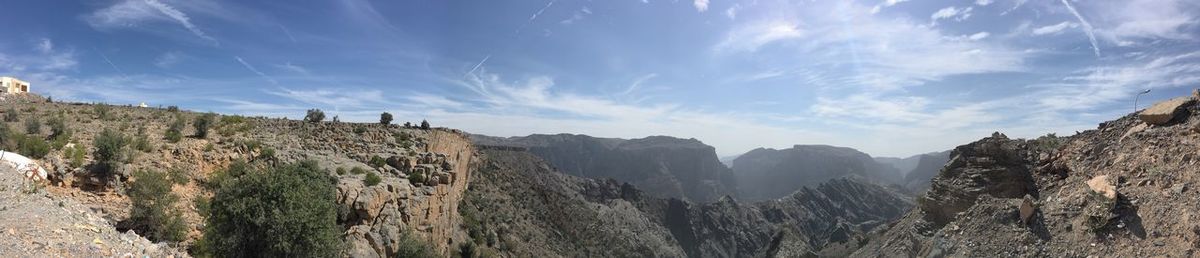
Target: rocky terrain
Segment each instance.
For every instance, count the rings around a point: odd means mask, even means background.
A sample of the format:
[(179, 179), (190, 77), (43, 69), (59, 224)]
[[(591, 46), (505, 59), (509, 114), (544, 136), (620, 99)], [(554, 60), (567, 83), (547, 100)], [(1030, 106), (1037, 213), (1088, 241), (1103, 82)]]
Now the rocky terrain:
[(917, 163), (912, 169), (905, 173), (902, 186), (910, 192), (919, 194), (928, 189), (931, 183), (931, 179), (936, 176), (945, 164), (949, 161), (950, 155), (950, 150), (943, 152), (939, 152), (924, 154), (918, 156)]
[(1193, 96), (1157, 104), (1138, 114), (1103, 123), (1098, 128), (1067, 137), (1047, 136), (1032, 140), (1011, 139), (1000, 133), (957, 148), (951, 153), (951, 159), (934, 179), (928, 192), (918, 200), (918, 205), (902, 219), (877, 230), (865, 246), (852, 255), (861, 257), (896, 256), (1029, 257), (1044, 256), (1079, 257), (1191, 257), (1200, 245), (1200, 215), (1192, 207), (1199, 205), (1197, 154), (1200, 149), (1200, 117)]
[(779, 150), (766, 148), (755, 149), (740, 156), (734, 160), (732, 168), (739, 184), (744, 185), (739, 190), (739, 197), (744, 200), (767, 200), (783, 197), (805, 186), (815, 186), (832, 179), (848, 176), (856, 176), (868, 181), (885, 185), (900, 182), (901, 175), (895, 168), (877, 162), (869, 155), (850, 148), (821, 145), (797, 145), (792, 148)]
[(655, 136), (637, 139), (598, 138), (584, 135), (560, 134), (502, 138), (475, 135), (473, 139), (480, 145), (521, 147), (551, 163), (561, 171), (576, 176), (600, 179), (611, 178), (623, 182), (628, 182), (654, 196), (677, 198), (699, 202), (710, 202), (735, 193), (736, 183), (730, 170), (718, 160), (714, 148), (694, 139), (682, 139), (664, 136)]
[[(62, 200), (67, 208), (60, 213), (83, 217), (79, 210), (89, 211), (88, 228), (106, 234), (114, 229), (125, 232), (121, 238), (136, 242), (136, 233), (120, 226), (129, 218), (130, 204), (125, 188), (136, 170), (177, 171), (187, 179), (170, 191), (181, 197), (178, 205), (189, 228), (186, 239), (173, 250), (186, 250), (200, 237), (204, 224), (197, 202), (213, 194), (204, 185), (233, 162), (267, 165), (313, 159), (337, 179), (339, 222), (346, 230), (347, 255), (357, 257), (394, 256), (402, 232), (412, 234), (430, 244), (436, 253), (449, 256), (455, 238), (462, 237), (457, 208), (469, 178), (475, 150), (465, 133), (448, 129), (425, 129), (364, 123), (314, 122), (256, 117), (215, 116), (211, 131), (206, 138), (195, 137), (194, 118), (204, 114), (172, 109), (50, 102), (34, 95), (5, 97), (2, 113), (18, 119), (5, 122), (10, 128), (25, 128), (26, 122), (62, 117), (69, 131), (67, 145), (51, 149), (39, 162), (50, 172), (50, 182), (43, 190), (47, 193), (0, 202), (12, 209), (25, 209), (13, 204), (30, 198), (32, 205)], [(93, 139), (104, 129), (115, 130), (132, 141), (123, 150), (122, 164), (111, 179), (94, 172)], [(185, 121), (179, 142), (167, 141), (166, 130), (177, 118)], [(79, 230), (74, 225), (37, 227), (53, 234), (52, 229)], [(369, 174), (377, 174), (382, 180), (374, 185), (367, 185), (364, 178)], [(96, 240), (106, 246), (122, 243), (110, 237)], [(30, 137), (43, 137), (51, 133), (47, 125)], [(9, 213), (1, 217), (6, 220), (22, 219), (22, 213)], [(68, 153), (75, 148), (83, 149), (77, 159)], [(51, 255), (45, 252), (31, 252), (33, 256)], [(114, 255), (126, 249), (112, 249)], [(55, 243), (42, 241), (39, 246)], [(88, 239), (77, 244), (92, 242)]]
[(818, 255), (844, 255), (859, 245), (863, 233), (906, 212), (912, 204), (904, 195), (885, 188), (851, 179), (835, 179), (811, 188), (804, 188), (784, 198), (760, 203), (742, 203), (730, 198), (723, 198), (713, 203), (701, 204), (670, 198), (657, 197), (630, 184), (616, 181), (581, 178), (556, 171), (548, 162), (520, 150), (491, 149), (483, 152), (481, 166), (475, 172), (462, 209), (466, 223), (483, 247), (491, 252), (510, 257), (585, 256), (614, 257), (746, 257), (767, 256), (790, 257)]

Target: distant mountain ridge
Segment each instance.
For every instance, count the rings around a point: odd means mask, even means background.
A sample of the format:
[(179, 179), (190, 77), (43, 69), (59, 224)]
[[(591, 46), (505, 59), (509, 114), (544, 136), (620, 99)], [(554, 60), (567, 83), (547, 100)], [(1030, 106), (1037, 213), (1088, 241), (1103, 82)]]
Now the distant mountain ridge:
[(701, 202), (712, 202), (723, 196), (735, 194), (736, 183), (730, 169), (719, 162), (714, 148), (695, 139), (683, 139), (665, 136), (653, 136), (637, 139), (599, 138), (585, 135), (563, 134), (548, 135), (536, 134), (531, 136), (505, 138), (477, 135), (471, 136), (476, 143), (483, 146), (509, 146), (525, 148), (531, 153), (544, 159), (565, 173), (576, 176), (601, 179), (610, 178), (623, 182), (628, 182), (656, 196), (677, 198)]
[(870, 155), (851, 148), (825, 145), (796, 145), (787, 149), (779, 149), (759, 148), (742, 155), (733, 161), (733, 166), (738, 182), (742, 185), (739, 196), (746, 200), (765, 200), (779, 198), (805, 186), (815, 186), (832, 179), (848, 176), (857, 176), (867, 181), (883, 185), (894, 184), (901, 181), (901, 177), (895, 168), (876, 162)]

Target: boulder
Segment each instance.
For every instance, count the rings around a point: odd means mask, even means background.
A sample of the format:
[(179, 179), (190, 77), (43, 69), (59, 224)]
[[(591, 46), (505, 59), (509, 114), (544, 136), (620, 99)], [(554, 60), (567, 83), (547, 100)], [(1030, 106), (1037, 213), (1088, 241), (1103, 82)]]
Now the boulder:
[(1028, 224), (1030, 220), (1034, 214), (1036, 210), (1034, 204), (1030, 195), (1026, 195), (1018, 209), (1019, 211), (1020, 219), (1023, 224)]
[(1181, 97), (1157, 103), (1150, 107), (1144, 110), (1138, 114), (1139, 119), (1153, 125), (1160, 125), (1168, 123), (1180, 113), (1184, 107), (1195, 102), (1195, 99), (1191, 97)]
[(1086, 183), (1092, 192), (1096, 193), (1110, 200), (1115, 200), (1117, 196), (1116, 186), (1110, 183), (1107, 175), (1101, 175), (1087, 181)]

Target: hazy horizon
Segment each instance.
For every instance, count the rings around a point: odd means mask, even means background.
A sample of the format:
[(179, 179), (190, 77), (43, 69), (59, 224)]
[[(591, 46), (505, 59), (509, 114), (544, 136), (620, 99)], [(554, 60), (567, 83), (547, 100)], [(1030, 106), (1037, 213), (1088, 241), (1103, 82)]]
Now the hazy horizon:
[(1200, 88), (1199, 3), (1186, 1), (1037, 1), (1015, 0), (938, 1), (875, 0), (871, 1), (536, 1), (467, 3), (446, 1), (399, 2), (352, 0), (321, 2), (285, 2), (120, 0), (87, 2), (23, 1), (7, 3), (0, 27), (10, 37), (0, 42), (0, 74), (31, 81), (33, 92), (61, 100), (159, 106), (175, 105), (198, 111), (297, 118), (313, 107), (346, 121), (374, 122), (382, 111), (394, 114), (398, 122), (429, 120), (432, 124), (490, 136), (571, 133), (598, 137), (635, 138), (658, 135), (697, 139), (715, 147), (720, 157), (738, 155), (755, 148), (788, 148), (799, 143), (851, 147), (878, 157), (902, 157), (950, 149), (1000, 131), (1012, 137), (1030, 138), (1049, 133), (1069, 135), (1130, 112), (1137, 92), (1152, 89), (1139, 102), (1141, 107)]

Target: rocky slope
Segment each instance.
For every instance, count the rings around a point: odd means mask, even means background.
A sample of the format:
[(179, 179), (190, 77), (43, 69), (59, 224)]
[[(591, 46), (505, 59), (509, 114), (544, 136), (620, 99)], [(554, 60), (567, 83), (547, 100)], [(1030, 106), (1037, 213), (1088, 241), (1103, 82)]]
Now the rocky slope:
[[(44, 123), (51, 118), (61, 116), (70, 132), (69, 143), (85, 151), (76, 165), (65, 149), (53, 149), (39, 161), (49, 172), (52, 183), (44, 189), (52, 198), (76, 201), (112, 227), (129, 218), (130, 205), (124, 186), (135, 170), (178, 171), (189, 179), (171, 190), (181, 197), (178, 207), (190, 227), (189, 238), (179, 245), (185, 249), (201, 236), (203, 218), (196, 205), (196, 200), (211, 197), (211, 190), (202, 185), (214, 174), (237, 160), (263, 165), (287, 163), (302, 160), (314, 160), (338, 179), (339, 223), (346, 228), (347, 255), (358, 257), (391, 257), (398, 247), (401, 232), (409, 232), (428, 243), (438, 254), (449, 255), (455, 239), (462, 238), (457, 208), (465, 190), (474, 156), (474, 146), (465, 134), (456, 130), (407, 128), (369, 123), (306, 122), (294, 120), (251, 117), (218, 116), (207, 138), (191, 137), (196, 133), (191, 124), (200, 113), (162, 109), (75, 103), (49, 103), (37, 96), (5, 98), (2, 103), (5, 116), (11, 112), (18, 120), (5, 122), (11, 128), (24, 128), (25, 122), (35, 118)], [(134, 141), (121, 152), (126, 154), (115, 177), (108, 181), (89, 170), (94, 162), (92, 140), (105, 128), (120, 132)], [(182, 134), (186, 136), (176, 143), (165, 140), (165, 131), (178, 117), (185, 121)], [(373, 186), (363, 185), (366, 174), (344, 173), (356, 167), (378, 174), (383, 182)], [(42, 125), (40, 131), (30, 135), (41, 137), (49, 135), (49, 126)], [(369, 165), (373, 157), (385, 160), (378, 166)], [(414, 180), (413, 174), (421, 174), (421, 180)]]
[(170, 255), (187, 255), (179, 250), (162, 243), (155, 244), (131, 231), (120, 232), (90, 209), (69, 198), (58, 197), (47, 193), (35, 183), (22, 176), (11, 167), (0, 165), (0, 254), (10, 257), (117, 257), (121, 256), (140, 257), (144, 256), (163, 257)]
[(795, 147), (781, 150), (764, 148), (756, 149), (742, 155), (733, 161), (732, 168), (740, 185), (739, 194), (740, 199), (752, 201), (773, 199), (783, 197), (805, 186), (816, 186), (831, 179), (849, 176), (856, 176), (871, 182), (883, 184), (892, 184), (900, 181), (900, 173), (893, 168), (877, 162), (869, 155), (850, 148), (821, 145), (795, 145)]
[(1033, 256), (1094, 257), (1142, 257), (1162, 255), (1185, 257), (1192, 256), (1200, 243), (1200, 214), (1189, 208), (1200, 205), (1200, 193), (1194, 189), (1200, 182), (1197, 154), (1200, 150), (1200, 116), (1193, 101), (1175, 101), (1161, 106), (1155, 106), (1139, 115), (1129, 115), (1066, 138), (1048, 136), (1033, 140), (1010, 139), (1000, 133), (954, 149), (949, 162), (933, 180), (929, 191), (918, 201), (919, 205), (902, 219), (877, 231), (866, 246), (853, 254), (861, 257), (894, 256), (1029, 257)]
[(836, 179), (812, 188), (804, 188), (785, 198), (761, 203), (740, 203), (730, 198), (723, 198), (714, 203), (700, 204), (674, 199), (659, 198), (632, 185), (615, 181), (580, 178), (555, 171), (553, 167), (532, 154), (517, 150), (485, 150), (462, 207), (466, 224), (480, 245), (493, 252), (510, 257), (598, 256), (603, 257), (737, 257), (768, 256), (791, 257), (810, 255), (844, 255), (858, 246), (864, 232), (905, 212), (912, 204), (903, 195), (881, 187), (850, 179)]
[(694, 139), (684, 139), (662, 136), (655, 136), (631, 140), (608, 138), (599, 138), (583, 135), (560, 134), (502, 138), (475, 135), (473, 139), (481, 145), (508, 146), (521, 147), (551, 163), (561, 171), (576, 176), (599, 179), (610, 178), (623, 182), (628, 182), (654, 196), (678, 198), (699, 202), (710, 202), (735, 192), (736, 184), (729, 169), (718, 160), (714, 148)]

